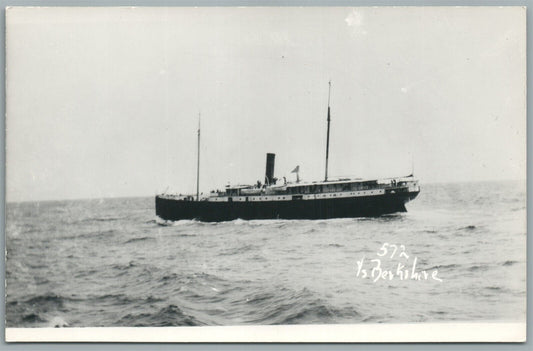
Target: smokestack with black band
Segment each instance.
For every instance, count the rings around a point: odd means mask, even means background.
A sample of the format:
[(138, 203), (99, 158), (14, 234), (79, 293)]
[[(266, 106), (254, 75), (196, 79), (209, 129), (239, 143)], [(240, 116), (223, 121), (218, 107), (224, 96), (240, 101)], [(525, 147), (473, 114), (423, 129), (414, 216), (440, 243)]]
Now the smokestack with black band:
[(274, 181), (274, 172), (275, 158), (275, 154), (271, 153), (267, 153), (266, 162), (265, 185), (266, 184), (272, 184)]

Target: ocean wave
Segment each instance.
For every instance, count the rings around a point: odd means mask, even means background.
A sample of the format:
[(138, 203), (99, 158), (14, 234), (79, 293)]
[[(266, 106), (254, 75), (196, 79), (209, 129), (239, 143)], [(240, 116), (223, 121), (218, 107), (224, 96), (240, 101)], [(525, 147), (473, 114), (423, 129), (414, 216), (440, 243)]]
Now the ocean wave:
[(45, 320), (43, 317), (36, 313), (31, 313), (22, 316), (22, 321), (26, 323), (41, 323), (46, 322), (46, 318)]
[(248, 297), (245, 297), (246, 304), (257, 305), (263, 305), (266, 303), (270, 303), (270, 301), (276, 298), (275, 294), (271, 292), (261, 292)]
[(335, 320), (336, 314), (328, 305), (318, 302), (307, 305), (297, 309), (292, 308), (294, 311), (275, 323), (273, 324), (301, 324), (322, 323), (326, 323), (331, 322)]
[(489, 269), (488, 265), (474, 265), (470, 267), (469, 266), (468, 270), (473, 272), (482, 271), (487, 271)]
[(157, 281), (161, 282), (166, 282), (170, 281), (175, 280), (179, 277), (178, 276), (176, 273), (173, 273), (169, 275), (166, 275), (162, 277)]
[(228, 224), (236, 226), (257, 227), (271, 227), (282, 228), (291, 223), (295, 222), (297, 220), (283, 219), (253, 219), (249, 220), (240, 218), (230, 221), (220, 222), (221, 225), (228, 225)]
[(59, 307), (63, 305), (66, 301), (75, 301), (76, 299), (71, 298), (51, 293), (49, 294), (39, 295), (31, 298), (23, 302), (26, 304), (44, 307), (51, 306), (55, 306)]
[(176, 305), (171, 304), (162, 308), (155, 312), (149, 313), (130, 313), (122, 317), (113, 324), (116, 326), (143, 327), (149, 326), (154, 327), (181, 326), (199, 326), (206, 325), (194, 317), (186, 313)]
[(235, 225), (242, 225), (249, 224), (249, 221), (242, 219), (238, 218), (238, 219), (232, 221), (228, 221), (231, 223)]
[(128, 240), (124, 242), (126, 244), (135, 242), (144, 241), (155, 241), (156, 239), (152, 237), (136, 237), (138, 238), (133, 238)]
[(250, 244), (246, 244), (235, 248), (231, 248), (224, 250), (217, 255), (222, 256), (229, 256), (241, 254), (245, 252), (253, 250), (257, 248), (257, 246)]
[(104, 295), (99, 295), (91, 296), (87, 299), (95, 303), (101, 303), (110, 304), (116, 306), (120, 306), (132, 304), (134, 301), (134, 299), (124, 294), (106, 294)]
[(451, 269), (459, 267), (459, 265), (455, 264), (450, 264), (446, 265), (436, 265), (427, 269), (429, 271), (431, 271), (435, 269)]
[(495, 291), (499, 291), (503, 289), (502, 287), (498, 286), (486, 286), (488, 287), (484, 287), (484, 289), (489, 290)]
[(160, 288), (166, 287), (174, 287), (174, 292), (191, 300), (207, 302), (216, 302), (212, 299), (219, 299), (218, 294), (225, 294), (232, 291), (238, 290), (241, 282), (230, 282), (221, 277), (203, 272), (182, 274), (174, 272), (167, 272), (152, 279), (158, 283)]
[(200, 280), (206, 282), (221, 282), (225, 281), (224, 279), (216, 275), (207, 273), (205, 272), (194, 272), (196, 273), (189, 274), (185, 276), (186, 278), (196, 280)]
[(117, 221), (125, 219), (127, 219), (127, 217), (93, 217), (91, 218), (86, 218), (81, 221), (84, 222), (110, 222)]
[(8, 326), (12, 325), (33, 327), (38, 326), (48, 326), (44, 325), (55, 316), (59, 314), (68, 313), (69, 310), (67, 302), (71, 304), (80, 302), (80, 300), (76, 298), (68, 297), (51, 293), (46, 293), (48, 294), (39, 295), (29, 298), (9, 301), (6, 305), (6, 323)]
[(340, 248), (345, 246), (337, 243), (331, 243), (326, 246), (333, 247)]
[(383, 320), (379, 318), (381, 317), (375, 315), (371, 315), (371, 316), (364, 317), (362, 320), (363, 323), (383, 323)]
[(103, 304), (106, 305), (115, 306), (138, 305), (142, 306), (146, 304), (150, 304), (164, 301), (163, 299), (155, 297), (151, 295), (147, 296), (135, 296), (123, 294), (106, 294), (102, 295), (92, 295), (85, 299), (93, 305)]
[[(335, 323), (346, 318), (347, 313), (335, 308), (321, 299), (317, 298), (308, 300), (296, 300), (291, 303), (286, 303), (282, 300), (268, 308), (261, 316), (249, 322), (254, 323), (277, 325), (296, 324)], [(355, 319), (359, 317), (358, 313), (351, 309), (350, 314), (350, 318)]]
[(56, 316), (52, 318), (48, 324), (48, 327), (59, 328), (68, 327), (69, 325), (62, 317)]
[(67, 327), (70, 325), (63, 318), (59, 316), (55, 316), (50, 313), (46, 313), (41, 311), (39, 312), (34, 311), (34, 312), (23, 313), (19, 316), (19, 320), (18, 324), (23, 326), (30, 327), (41, 327), (58, 328)]
[(108, 230), (92, 231), (85, 233), (77, 233), (73, 235), (62, 236), (62, 237), (57, 239), (64, 240), (68, 240), (86, 238), (92, 239), (97, 238), (108, 237), (116, 234), (117, 233), (114, 229), (110, 229)]
[(430, 311), (429, 314), (438, 315), (445, 315), (449, 313), (450, 312), (444, 311), (438, 310), (440, 311)]
[(41, 263), (27, 263), (27, 267), (31, 269), (39, 269), (48, 268), (48, 265), (43, 262)]
[(176, 234), (171, 235), (174, 237), (194, 237), (198, 236), (196, 234), (186, 233), (178, 233)]
[(116, 263), (111, 265), (110, 267), (113, 269), (121, 271), (129, 270), (129, 269), (137, 266), (137, 263), (133, 261), (130, 261), (130, 262), (126, 264), (122, 264)]
[(342, 225), (348, 223), (354, 223), (359, 220), (363, 220), (366, 218), (342, 218), (322, 219), (318, 220), (300, 219), (254, 219), (250, 220), (238, 218), (234, 220), (222, 222), (219, 222), (220, 225), (225, 225), (230, 224), (238, 226), (266, 227), (271, 227), (280, 229), (291, 225), (304, 226), (308, 224), (311, 225), (319, 224), (320, 225), (335, 225), (337, 224)]
[[(307, 288), (296, 290), (281, 287), (272, 289), (269, 291), (259, 291), (255, 293), (244, 296), (246, 307), (245, 309), (249, 311), (246, 323), (259, 324), (304, 324), (336, 322), (342, 320), (358, 318), (359, 314), (352, 306), (342, 309), (333, 306), (320, 297), (314, 292)], [(238, 301), (234, 301), (234, 306), (240, 305)]]
[(157, 217), (155, 221), (153, 222), (160, 226), (169, 227), (187, 226), (192, 225), (203, 225), (206, 223), (195, 220), (179, 220), (175, 221), (169, 220), (164, 220), (158, 217)]

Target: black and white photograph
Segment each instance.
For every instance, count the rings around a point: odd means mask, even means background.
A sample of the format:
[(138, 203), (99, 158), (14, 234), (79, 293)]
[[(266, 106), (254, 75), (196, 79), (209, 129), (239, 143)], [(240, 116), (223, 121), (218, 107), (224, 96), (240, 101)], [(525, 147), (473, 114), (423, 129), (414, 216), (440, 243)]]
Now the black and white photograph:
[(6, 9), (6, 208), (5, 218), (6, 341), (233, 342), (524, 342), (526, 338), (526, 243), (527, 239), (526, 176), (526, 7), (427, 7), (10, 7)]

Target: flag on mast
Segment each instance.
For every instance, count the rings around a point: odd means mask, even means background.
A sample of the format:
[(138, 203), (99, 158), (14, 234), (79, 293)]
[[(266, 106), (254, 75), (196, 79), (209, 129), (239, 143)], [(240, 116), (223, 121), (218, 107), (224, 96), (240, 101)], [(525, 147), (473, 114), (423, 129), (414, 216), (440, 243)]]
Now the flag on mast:
[(297, 181), (298, 184), (300, 180), (299, 175), (299, 166), (300, 165), (296, 166), (294, 170), (290, 172), (292, 173), (296, 173)]

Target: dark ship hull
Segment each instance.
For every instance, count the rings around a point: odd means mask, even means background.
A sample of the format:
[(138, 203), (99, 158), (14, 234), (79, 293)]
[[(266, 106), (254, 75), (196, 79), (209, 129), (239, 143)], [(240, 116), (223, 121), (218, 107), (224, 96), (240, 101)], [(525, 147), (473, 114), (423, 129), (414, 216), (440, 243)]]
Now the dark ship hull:
[(319, 219), (357, 217), (371, 217), (400, 212), (406, 212), (405, 203), (415, 198), (419, 191), (411, 191), (406, 188), (380, 195), (319, 199), (304, 200), (297, 196), (293, 196), (291, 200), (271, 201), (240, 201), (226, 202), (198, 201), (186, 201), (158, 195), (155, 202), (157, 216), (165, 220), (173, 220), (194, 219), (202, 221), (228, 221), (240, 218), (245, 220), (258, 219)]

